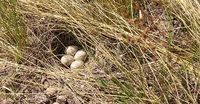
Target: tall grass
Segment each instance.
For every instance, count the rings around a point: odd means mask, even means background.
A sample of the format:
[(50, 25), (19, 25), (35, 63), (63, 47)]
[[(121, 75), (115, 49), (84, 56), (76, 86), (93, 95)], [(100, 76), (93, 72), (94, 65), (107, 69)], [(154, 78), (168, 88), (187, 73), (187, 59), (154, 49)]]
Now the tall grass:
[(11, 57), (16, 59), (14, 60), (18, 62), (20, 61), (21, 53), (20, 51), (22, 51), (24, 46), (25, 46), (26, 42), (26, 30), (25, 23), (24, 23), (22, 15), (19, 12), (18, 6), (17, 4), (17, 0), (2, 0), (4, 1), (0, 1), (0, 21), (1, 33), (0, 37), (1, 43), (1, 51), (3, 51), (6, 53), (8, 52)]
[[(70, 91), (81, 97), (89, 95), (89, 98), (96, 103), (109, 103), (109, 99), (111, 103), (125, 103), (129, 104), (136, 103), (152, 103), (159, 104), (164, 103), (168, 104), (175, 103), (191, 103), (195, 104), (199, 103), (200, 76), (199, 61), (199, 11), (200, 3), (196, 0), (177, 0), (173, 1), (154, 0), (150, 1), (146, 0), (95, 0), (91, 1), (79, 0), (31, 0), (27, 1), (21, 0), (18, 7), (15, 0), (12, 2), (2, 1), (0, 5), (2, 26), (4, 31), (1, 32), (2, 48), (12, 52), (12, 50), (6, 48), (11, 45), (15, 47), (23, 53), (24, 65), (36, 69), (35, 76), (42, 76), (37, 73), (41, 73), (65, 80), (67, 78), (72, 79), (80, 84), (84, 83), (92, 91), (84, 89), (78, 89), (71, 84), (64, 80), (64, 85), (69, 87)], [(55, 38), (55, 32), (71, 32), (87, 51), (90, 57), (85, 69), (75, 70), (73, 76), (64, 72), (65, 68), (58, 66), (59, 63), (53, 52), (49, 47), (50, 42)], [(19, 19), (21, 15), (24, 15), (29, 31), (27, 35), (35, 37), (39, 42), (31, 47), (25, 46), (25, 32), (24, 25), (21, 25), (23, 19)], [(94, 64), (98, 66), (99, 70), (103, 70), (105, 77), (99, 77), (93, 74)], [(90, 77), (85, 79), (80, 79), (76, 77), (83, 70), (88, 72)], [(45, 86), (40, 83), (30, 80), (28, 84), (32, 82), (34, 86)], [(27, 51), (20, 50), (25, 47), (29, 50)], [(34, 58), (36, 61), (31, 61), (28, 57)], [(12, 5), (13, 10), (6, 7)], [(28, 73), (29, 71), (22, 67), (23, 70)], [(15, 55), (16, 52), (8, 54)], [(53, 58), (46, 59), (49, 57), (55, 57)], [(15, 76), (13, 79), (19, 78)], [(4, 51), (0, 53), (4, 54)]]

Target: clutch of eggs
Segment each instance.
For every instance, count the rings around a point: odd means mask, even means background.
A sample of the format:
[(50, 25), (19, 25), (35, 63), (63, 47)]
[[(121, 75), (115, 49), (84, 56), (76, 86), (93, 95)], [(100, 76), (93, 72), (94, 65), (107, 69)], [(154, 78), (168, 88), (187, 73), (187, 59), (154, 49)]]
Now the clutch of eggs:
[(60, 60), (63, 65), (70, 66), (71, 69), (75, 69), (80, 68), (84, 66), (84, 61), (87, 57), (87, 54), (84, 50), (80, 49), (82, 50), (78, 50), (79, 48), (77, 46), (73, 45), (66, 47), (65, 51), (65, 55), (61, 57), (61, 60)]

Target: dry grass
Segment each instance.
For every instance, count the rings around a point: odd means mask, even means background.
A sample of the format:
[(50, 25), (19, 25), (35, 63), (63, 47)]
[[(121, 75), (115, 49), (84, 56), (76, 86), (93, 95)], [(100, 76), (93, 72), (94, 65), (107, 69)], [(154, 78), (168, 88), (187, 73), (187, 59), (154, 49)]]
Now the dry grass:
[[(158, 104), (162, 103), (171, 104), (181, 103), (196, 104), (200, 103), (200, 48), (199, 38), (200, 32), (199, 13), (200, 3), (196, 0), (97, 0), (10, 0), (0, 1), (0, 65), (0, 85), (0, 95), (2, 99), (11, 98), (14, 102), (25, 103), (39, 103), (38, 96), (47, 96), (50, 103), (54, 102), (56, 98), (52, 98), (48, 95), (44, 95), (46, 88), (53, 87), (59, 90), (56, 95), (65, 94), (70, 96), (67, 101), (72, 100), (75, 104), (83, 103), (87, 104), (128, 103), (126, 104), (139, 103), (153, 103)], [(85, 69), (70, 70), (60, 65), (59, 59), (63, 52), (64, 47), (71, 44), (75, 44), (84, 48), (87, 52), (89, 56)]]

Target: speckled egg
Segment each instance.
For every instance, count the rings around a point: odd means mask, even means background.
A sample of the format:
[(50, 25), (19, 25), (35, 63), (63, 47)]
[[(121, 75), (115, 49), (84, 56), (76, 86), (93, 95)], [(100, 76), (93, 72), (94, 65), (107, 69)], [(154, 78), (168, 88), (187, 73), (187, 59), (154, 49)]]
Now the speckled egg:
[(78, 50), (78, 47), (74, 45), (72, 45), (67, 47), (66, 46), (65, 53), (65, 54), (69, 55), (73, 55), (71, 56), (75, 55)]
[(84, 50), (81, 50), (77, 51), (74, 57), (75, 60), (80, 60), (84, 61), (86, 59), (87, 55), (87, 54)]
[(64, 55), (63, 57), (62, 55), (61, 62), (63, 65), (68, 65), (66, 66), (72, 65), (70, 64), (74, 61), (74, 57), (70, 55)]
[(83, 67), (84, 63), (82, 60), (76, 60), (75, 62), (74, 60), (70, 66), (71, 69), (75, 69)]

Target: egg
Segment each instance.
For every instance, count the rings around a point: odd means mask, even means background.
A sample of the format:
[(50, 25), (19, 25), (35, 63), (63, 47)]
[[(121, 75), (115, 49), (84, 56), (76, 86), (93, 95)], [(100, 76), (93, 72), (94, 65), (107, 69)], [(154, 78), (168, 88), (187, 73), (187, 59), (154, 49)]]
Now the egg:
[(74, 45), (73, 45), (66, 47), (65, 52), (67, 55), (75, 55), (78, 50), (78, 47)]
[(61, 62), (63, 65), (67, 65), (67, 66), (71, 65), (71, 64), (74, 60), (73, 56), (69, 55), (65, 55), (61, 57)]
[(84, 65), (84, 62), (80, 60), (77, 60), (73, 62), (72, 63), (70, 66), (71, 69), (75, 69), (80, 68)]
[(80, 50), (78, 51), (77, 51), (74, 57), (75, 60), (83, 60), (83, 62), (86, 58), (87, 54), (84, 50)]

